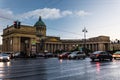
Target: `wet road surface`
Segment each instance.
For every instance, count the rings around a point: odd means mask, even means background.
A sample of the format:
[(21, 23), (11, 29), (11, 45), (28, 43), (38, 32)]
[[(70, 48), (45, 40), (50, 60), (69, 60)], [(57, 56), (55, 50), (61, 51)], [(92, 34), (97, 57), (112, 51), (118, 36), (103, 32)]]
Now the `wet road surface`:
[(46, 59), (42, 58), (39, 58), (35, 59), (18, 59), (12, 60), (9, 62), (0, 62), (0, 80), (120, 80), (120, 60), (113, 60), (112, 62), (108, 61), (100, 62), (90, 62), (92, 61), (88, 58), (87, 58), (83, 60), (60, 60), (56, 58), (50, 58)]

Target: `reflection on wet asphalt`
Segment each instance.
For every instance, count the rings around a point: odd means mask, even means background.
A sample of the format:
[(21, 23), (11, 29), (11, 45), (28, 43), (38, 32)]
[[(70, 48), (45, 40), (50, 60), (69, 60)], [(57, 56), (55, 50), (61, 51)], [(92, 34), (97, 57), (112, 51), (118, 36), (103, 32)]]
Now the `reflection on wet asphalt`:
[(119, 80), (120, 78), (120, 60), (113, 60), (112, 62), (108, 61), (100, 62), (90, 62), (92, 61), (88, 58), (87, 58), (83, 60), (60, 60), (56, 58), (50, 58), (46, 59), (42, 58), (38, 58), (36, 59), (18, 59), (12, 60), (9, 62), (0, 62), (0, 80)]

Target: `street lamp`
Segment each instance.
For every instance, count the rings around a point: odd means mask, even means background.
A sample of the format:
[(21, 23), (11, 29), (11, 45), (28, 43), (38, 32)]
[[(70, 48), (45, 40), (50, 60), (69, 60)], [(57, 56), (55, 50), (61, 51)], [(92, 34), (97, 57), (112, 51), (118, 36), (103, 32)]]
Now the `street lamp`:
[(29, 55), (28, 50), (28, 42), (29, 44), (28, 40), (25, 40), (25, 52), (27, 56)]
[(81, 31), (84, 32), (84, 47), (85, 49), (86, 41), (86, 33), (88, 32), (86, 28), (84, 27), (85, 28)]

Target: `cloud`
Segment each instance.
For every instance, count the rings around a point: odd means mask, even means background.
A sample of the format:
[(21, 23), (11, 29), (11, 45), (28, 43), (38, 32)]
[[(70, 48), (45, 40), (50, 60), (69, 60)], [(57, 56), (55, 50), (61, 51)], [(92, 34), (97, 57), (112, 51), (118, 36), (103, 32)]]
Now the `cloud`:
[(7, 26), (7, 25), (17, 19), (16, 18), (16, 17), (11, 10), (7, 9), (1, 9), (0, 7), (0, 23), (1, 21), (0, 27), (0, 31), (3, 30), (4, 27)]
[(72, 15), (74, 13), (70, 11), (63, 11), (62, 14), (63, 16)]
[(34, 18), (38, 18), (38, 16), (42, 16), (42, 18), (47, 19), (53, 19), (60, 18), (61, 17), (60, 12), (60, 10), (58, 9), (53, 8), (53, 9), (48, 8), (44, 8), (42, 9), (38, 9), (31, 11), (29, 11), (29, 12), (18, 15), (19, 17), (20, 18), (25, 19)]
[(68, 10), (61, 11), (60, 9), (52, 8), (45, 8), (41, 9), (38, 9), (31, 11), (18, 15), (19, 18), (24, 19), (34, 18), (38, 18), (38, 16), (42, 16), (43, 19), (58, 19), (63, 17), (75, 15), (81, 17), (82, 16), (86, 16), (90, 14), (91, 13), (86, 12), (82, 10), (83, 11), (76, 11), (76, 12)]
[(29, 12), (18, 15), (19, 17), (20, 18), (25, 19), (34, 18), (38, 18), (38, 16), (42, 16), (43, 19), (57, 19), (71, 14), (73, 12), (69, 11), (61, 11), (60, 9), (52, 8), (53, 9), (49, 8), (44, 8), (42, 9), (38, 9), (31, 11), (29, 11)]
[(14, 18), (14, 15), (12, 11), (8, 9), (0, 9), (0, 18), (5, 19), (9, 19), (10, 20)]
[(81, 17), (84, 16), (90, 15), (92, 13), (86, 12), (83, 10), (79, 10), (81, 11), (76, 11), (75, 13), (76, 15)]
[(20, 14), (14, 14), (13, 11), (12, 11), (8, 9), (0, 9), (0, 18), (11, 20), (9, 19), (14, 20), (19, 19), (17, 20), (21, 19), (19, 20), (24, 20), (34, 18), (39, 18), (37, 17), (42, 16), (43, 19), (58, 19), (63, 17), (76, 15), (77, 16), (81, 17), (82, 16), (86, 16), (91, 14), (89, 12), (85, 12), (84, 10), (77, 11), (63, 10), (63, 11), (59, 9), (55, 8), (45, 8), (41, 9), (38, 9), (30, 11)]

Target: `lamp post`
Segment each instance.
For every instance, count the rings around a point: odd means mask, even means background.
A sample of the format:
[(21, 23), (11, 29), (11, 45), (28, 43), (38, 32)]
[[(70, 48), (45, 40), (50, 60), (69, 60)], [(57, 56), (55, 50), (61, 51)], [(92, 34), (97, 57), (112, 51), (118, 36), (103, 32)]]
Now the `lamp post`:
[(84, 27), (85, 28), (81, 31), (84, 32), (84, 49), (86, 45), (86, 33), (88, 32), (86, 28)]
[(28, 50), (28, 40), (25, 40), (25, 52), (27, 56), (29, 55)]

